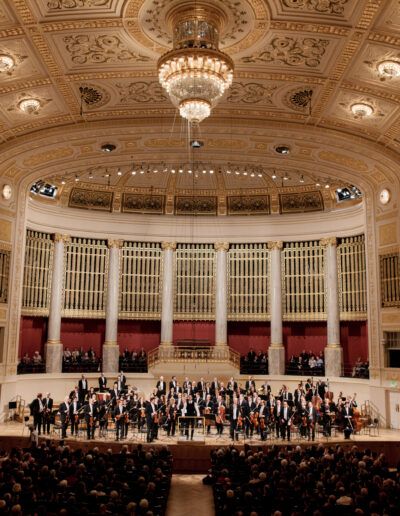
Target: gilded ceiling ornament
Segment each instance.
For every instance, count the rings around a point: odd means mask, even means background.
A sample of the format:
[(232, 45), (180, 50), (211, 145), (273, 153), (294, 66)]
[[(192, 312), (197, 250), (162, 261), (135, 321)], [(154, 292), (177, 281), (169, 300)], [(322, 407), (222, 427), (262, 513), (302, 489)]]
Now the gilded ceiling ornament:
[(310, 108), (313, 92), (311, 88), (304, 87), (300, 88), (297, 88), (288, 92), (285, 96), (284, 101), (287, 106), (292, 109), (303, 112), (305, 110)]
[(229, 94), (226, 101), (236, 103), (241, 102), (250, 104), (259, 103), (272, 104), (271, 98), (274, 92), (277, 88), (277, 86), (263, 86), (262, 84), (252, 83), (248, 83), (246, 84), (238, 82), (234, 82), (229, 90)]
[(156, 81), (148, 83), (144, 82), (133, 82), (126, 84), (117, 83), (116, 86), (118, 89), (121, 103), (143, 103), (152, 102), (156, 103), (165, 102), (167, 98), (160, 84)]
[(66, 49), (71, 55), (72, 62), (79, 65), (88, 64), (117, 63), (134, 62), (148, 62), (150, 58), (128, 49), (118, 36), (107, 34), (97, 36), (92, 34), (82, 34), (66, 36), (62, 39), (66, 45)]
[(269, 195), (255, 195), (253, 196), (228, 196), (227, 200), (228, 212), (229, 215), (253, 214), (270, 214), (270, 199)]
[(332, 14), (342, 16), (344, 13), (344, 9), (349, 0), (283, 0), (283, 3), (286, 7), (296, 9), (307, 11), (313, 11), (317, 13)]
[(104, 89), (96, 85), (86, 83), (79, 87), (79, 91), (81, 99), (86, 105), (87, 108), (97, 108), (101, 107), (105, 105), (109, 102), (110, 98), (110, 94)]
[(272, 39), (265, 49), (259, 53), (251, 56), (242, 57), (241, 61), (245, 63), (267, 63), (292, 66), (306, 66), (311, 68), (315, 68), (319, 65), (329, 43), (329, 40), (310, 38), (296, 38), (279, 36)]
[(110, 6), (113, 0), (52, 0), (47, 3), (47, 8), (50, 10), (58, 10), (79, 8), (102, 7), (106, 6)]

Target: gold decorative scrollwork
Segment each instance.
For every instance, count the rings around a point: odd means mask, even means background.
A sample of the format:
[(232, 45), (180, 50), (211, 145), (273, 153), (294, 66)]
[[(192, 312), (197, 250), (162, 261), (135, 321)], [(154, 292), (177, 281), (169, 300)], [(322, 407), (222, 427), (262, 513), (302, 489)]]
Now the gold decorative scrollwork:
[(320, 244), (322, 247), (335, 246), (337, 245), (337, 238), (333, 236), (329, 237), (327, 237), (320, 239)]
[(161, 245), (162, 250), (170, 250), (174, 251), (176, 248), (176, 242), (162, 242)]
[(108, 239), (108, 247), (109, 249), (114, 248), (119, 249), (122, 247), (123, 243), (123, 241), (118, 239)]
[(229, 250), (229, 243), (227, 242), (216, 242), (214, 245), (214, 247), (217, 252), (220, 251), (225, 251), (225, 252)]
[(272, 241), (268, 242), (268, 249), (271, 250), (282, 250), (283, 246), (283, 242), (281, 241)]

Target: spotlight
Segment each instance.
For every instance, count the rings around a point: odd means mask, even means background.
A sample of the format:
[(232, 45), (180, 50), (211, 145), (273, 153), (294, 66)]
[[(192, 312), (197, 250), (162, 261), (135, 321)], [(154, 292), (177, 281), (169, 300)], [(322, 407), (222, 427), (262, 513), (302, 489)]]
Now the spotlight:
[(290, 154), (290, 147), (286, 145), (279, 145), (275, 147), (275, 152), (282, 155), (286, 155)]
[(203, 141), (195, 139), (190, 141), (190, 144), (193, 149), (197, 149), (203, 147), (204, 143)]

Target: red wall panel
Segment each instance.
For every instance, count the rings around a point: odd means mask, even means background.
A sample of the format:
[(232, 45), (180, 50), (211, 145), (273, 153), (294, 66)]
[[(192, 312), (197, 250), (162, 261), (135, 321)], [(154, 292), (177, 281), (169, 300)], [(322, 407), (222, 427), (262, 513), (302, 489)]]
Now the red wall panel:
[(298, 356), (303, 350), (310, 351), (317, 353), (324, 350), (327, 340), (326, 321), (316, 322), (306, 322), (300, 321), (298, 322), (283, 322), (283, 341), (286, 352), (286, 359), (289, 359), (293, 355)]
[(44, 350), (44, 345), (47, 339), (47, 327), (48, 319), (45, 317), (36, 317), (24, 316), (21, 317), (20, 332), (20, 339), (19, 348), (21, 357), (27, 352), (31, 358), (35, 351), (39, 351), (43, 358)]
[(161, 330), (161, 321), (135, 320), (120, 320), (118, 324), (118, 341), (121, 352), (127, 347), (130, 351), (140, 349), (143, 347), (147, 352), (159, 346)]
[(343, 356), (344, 364), (354, 365), (359, 357), (363, 361), (368, 360), (368, 336), (367, 321), (341, 321), (340, 328), (341, 342), (343, 349)]
[(97, 355), (101, 357), (102, 346), (105, 339), (105, 320), (95, 319), (74, 319), (63, 319), (61, 325), (61, 340), (65, 348), (68, 347), (72, 350), (82, 348), (86, 352), (91, 346)]
[(173, 342), (180, 340), (188, 340), (186, 339), (194, 340), (198, 339), (205, 340), (209, 340), (210, 344), (215, 344), (215, 321), (174, 321), (173, 326)]
[(256, 352), (261, 351), (265, 352), (270, 344), (270, 323), (266, 321), (265, 322), (237, 321), (230, 321), (228, 324), (228, 345), (237, 351), (242, 355), (246, 354), (252, 348)]

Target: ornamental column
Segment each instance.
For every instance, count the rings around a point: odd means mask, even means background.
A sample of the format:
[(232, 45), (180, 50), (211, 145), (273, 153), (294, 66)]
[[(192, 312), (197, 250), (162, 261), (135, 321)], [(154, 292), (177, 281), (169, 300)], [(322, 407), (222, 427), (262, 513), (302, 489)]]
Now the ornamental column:
[(109, 373), (114, 373), (118, 372), (119, 366), (119, 347), (117, 338), (118, 330), (119, 296), (120, 274), (120, 249), (122, 246), (122, 240), (114, 240), (108, 239), (109, 255), (109, 265), (107, 286), (106, 317), (105, 340), (102, 350), (102, 371)]
[(215, 300), (216, 298), (215, 315), (215, 346), (227, 346), (228, 342), (227, 335), (227, 252), (229, 248), (229, 243), (225, 242), (216, 242), (214, 245), (216, 252), (216, 293)]
[(325, 247), (325, 283), (326, 301), (327, 323), (327, 345), (325, 349), (325, 375), (328, 377), (338, 377), (342, 375), (343, 361), (343, 351), (340, 342), (340, 315), (339, 308), (338, 285), (337, 245), (336, 237), (329, 237), (320, 240), (321, 246)]
[(283, 245), (282, 241), (268, 242), (268, 248), (270, 251), (270, 266), (271, 270), (270, 297), (271, 329), (271, 341), (268, 353), (268, 366), (270, 375), (281, 375), (285, 374), (285, 350), (283, 345), (282, 324), (282, 294), (281, 261), (281, 252)]
[(160, 345), (165, 347), (172, 346), (173, 342), (173, 323), (174, 293), (173, 284), (174, 276), (173, 278), (174, 268), (174, 251), (176, 248), (176, 242), (162, 242), (161, 246), (163, 251), (163, 272), (162, 295), (161, 324), (161, 338)]
[(48, 336), (45, 348), (46, 366), (46, 372), (51, 373), (60, 373), (62, 369), (63, 346), (60, 339), (61, 325), (61, 316), (63, 304), (63, 288), (64, 266), (64, 257), (65, 245), (70, 239), (70, 235), (54, 234), (54, 245), (53, 264), (51, 288), (51, 293), (48, 324)]

